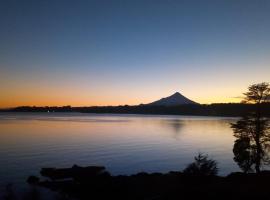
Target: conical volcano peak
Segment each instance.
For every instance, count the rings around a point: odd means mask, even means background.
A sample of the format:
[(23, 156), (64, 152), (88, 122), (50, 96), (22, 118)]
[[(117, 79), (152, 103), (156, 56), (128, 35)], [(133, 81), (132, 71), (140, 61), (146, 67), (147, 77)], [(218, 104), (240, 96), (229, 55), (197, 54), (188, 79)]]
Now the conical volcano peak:
[(182, 94), (178, 92), (176, 92), (172, 95), (170, 96), (180, 96), (178, 95), (182, 96)]
[(147, 105), (164, 106), (174, 106), (178, 105), (193, 104), (197, 104), (197, 103), (187, 98), (180, 93), (179, 92), (175, 92), (173, 95), (163, 98), (162, 98), (159, 100), (153, 102)]

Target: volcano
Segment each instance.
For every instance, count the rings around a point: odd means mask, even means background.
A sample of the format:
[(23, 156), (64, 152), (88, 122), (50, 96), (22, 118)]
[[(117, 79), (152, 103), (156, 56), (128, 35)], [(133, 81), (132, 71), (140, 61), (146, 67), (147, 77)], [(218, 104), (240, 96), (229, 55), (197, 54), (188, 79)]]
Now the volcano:
[(155, 106), (173, 106), (180, 105), (195, 104), (199, 104), (189, 99), (178, 92), (177, 92), (172, 95), (164, 98), (161, 98), (161, 99), (148, 104), (146, 105)]

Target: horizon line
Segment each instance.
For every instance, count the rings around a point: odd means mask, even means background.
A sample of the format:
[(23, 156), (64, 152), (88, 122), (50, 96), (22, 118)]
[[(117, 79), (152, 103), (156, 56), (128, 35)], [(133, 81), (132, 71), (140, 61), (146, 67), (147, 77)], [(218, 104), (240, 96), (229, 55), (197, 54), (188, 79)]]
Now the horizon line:
[[(141, 104), (132, 105), (128, 104), (110, 105), (83, 105), (79, 106), (65, 105), (50, 105), (52, 106), (46, 105), (41, 106), (35, 105), (23, 105), (11, 107), (0, 107), (0, 109), (5, 109), (3, 110), (10, 109), (11, 109), (23, 107), (31, 107), (44, 108), (49, 107), (47, 108), (58, 107), (58, 108), (65, 107), (77, 108), (84, 107), (112, 107), (129, 106), (145, 106), (149, 104), (150, 103), (145, 104), (141, 103)], [(205, 105), (222, 104), (244, 104), (240, 102), (220, 102), (218, 103), (196, 103), (199, 105)], [(191, 105), (193, 104), (180, 104), (178, 105), (174, 105), (174, 106)], [(247, 104), (253, 104), (251, 103), (244, 103)], [(151, 105), (154, 107), (156, 106)], [(151, 106), (150, 104), (149, 106)], [(168, 105), (167, 107), (169, 107)]]

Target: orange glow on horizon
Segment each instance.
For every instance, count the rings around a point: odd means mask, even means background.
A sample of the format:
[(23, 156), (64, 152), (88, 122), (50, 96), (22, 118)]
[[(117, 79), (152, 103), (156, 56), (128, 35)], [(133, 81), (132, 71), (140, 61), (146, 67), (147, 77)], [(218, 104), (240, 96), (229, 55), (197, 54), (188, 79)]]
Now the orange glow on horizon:
[[(11, 99), (5, 99), (0, 102), (0, 108), (9, 108), (23, 106), (59, 106), (59, 107), (68, 105), (73, 107), (88, 106), (108, 106), (129, 105), (138, 105), (142, 103), (145, 104), (152, 102), (159, 99), (147, 98), (143, 101), (141, 101), (137, 99), (126, 99), (126, 101), (114, 100), (110, 101), (105, 99), (104, 100), (100, 100), (96, 99), (88, 100), (70, 99), (70, 101), (66, 100), (58, 99), (51, 99), (53, 98), (43, 99), (29, 98), (25, 99), (21, 98), (15, 98)], [(239, 103), (241, 100), (238, 98), (205, 98), (199, 99), (191, 99), (201, 104), (223, 103)]]
[(232, 83), (224, 83), (217, 85), (198, 85), (186, 84), (181, 87), (176, 86), (182, 84), (171, 84), (149, 85), (147, 87), (143, 87), (135, 85), (114, 86), (114, 85), (90, 86), (86, 84), (81, 84), (75, 85), (70, 83), (66, 85), (62, 84), (54, 84), (58, 86), (56, 87), (52, 84), (42, 84), (38, 82), (33, 85), (31, 80), (31, 84), (22, 82), (9, 86), (9, 88), (0, 86), (0, 108), (9, 108), (21, 106), (65, 106), (69, 105), (74, 107), (85, 106), (106, 106), (133, 105), (146, 104), (174, 94), (175, 92), (179, 92), (186, 97), (201, 104), (222, 103), (238, 103), (242, 100), (236, 97), (240, 96), (245, 91), (249, 84), (244, 84), (236, 86)]

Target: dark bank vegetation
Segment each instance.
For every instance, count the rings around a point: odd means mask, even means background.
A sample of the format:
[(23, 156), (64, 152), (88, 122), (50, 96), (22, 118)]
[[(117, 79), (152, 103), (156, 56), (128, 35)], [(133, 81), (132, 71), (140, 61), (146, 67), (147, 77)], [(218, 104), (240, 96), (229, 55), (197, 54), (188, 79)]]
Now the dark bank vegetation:
[[(199, 105), (201, 104), (193, 105), (166, 106), (151, 106), (147, 105), (131, 106), (126, 105), (124, 106), (103, 106), (81, 107), (73, 107), (69, 106), (59, 107), (30, 107), (26, 106), (9, 109), (1, 110), (3, 112), (64, 112), (69, 112), (92, 113), (104, 113), (127, 114), (148, 114), (171, 115), (187, 115), (210, 116), (242, 116), (247, 114), (254, 110), (255, 106), (254, 104), (236, 103), (226, 103), (222, 104)], [(262, 113), (266, 116), (270, 116), (270, 103), (262, 103), (261, 105), (262, 109)]]
[(195, 159), (194, 163), (189, 164), (183, 172), (155, 173), (140, 173), (128, 176), (125, 175), (113, 176), (103, 167), (96, 166), (86, 167), (81, 167), (74, 165), (73, 167), (60, 169), (52, 168), (43, 168), (40, 174), (48, 179), (42, 180), (38, 177), (30, 176), (27, 182), (32, 185), (46, 188), (58, 192), (67, 198), (71, 198), (80, 200), (95, 199), (141, 200), (194, 199), (245, 199), (268, 198), (270, 194), (268, 187), (268, 183), (270, 176), (270, 172), (264, 170), (259, 174), (232, 173), (225, 177), (217, 176), (218, 169), (216, 161), (208, 158), (207, 155), (199, 154)]

